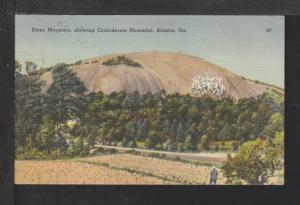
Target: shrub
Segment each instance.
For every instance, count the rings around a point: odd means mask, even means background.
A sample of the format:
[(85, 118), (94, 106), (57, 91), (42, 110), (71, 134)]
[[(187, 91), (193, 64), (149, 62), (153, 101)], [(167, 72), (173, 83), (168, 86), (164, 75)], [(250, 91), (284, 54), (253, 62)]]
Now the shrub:
[(150, 149), (154, 148), (156, 144), (155, 143), (152, 139), (153, 138), (147, 138), (145, 141), (145, 147), (146, 149)]
[(60, 154), (58, 150), (53, 150), (50, 154), (50, 158), (53, 159), (58, 159), (60, 156)]
[(29, 160), (34, 159), (46, 159), (47, 157), (44, 153), (40, 151), (35, 148), (34, 148), (30, 151), (25, 152), (22, 154), (17, 155), (17, 159)]
[(129, 143), (125, 138), (121, 141), (121, 146), (124, 147), (128, 147)]
[(162, 150), (163, 149), (163, 145), (160, 143), (158, 143), (155, 147), (156, 150)]
[(104, 153), (104, 148), (100, 147), (97, 147), (96, 150), (96, 152), (103, 153)]
[(129, 150), (125, 152), (125, 153), (137, 155), (141, 155), (141, 152), (139, 152), (135, 150)]
[(230, 146), (232, 146), (232, 151), (237, 151), (238, 149), (239, 143), (234, 143)]
[(67, 154), (70, 156), (84, 156), (89, 154), (89, 147), (88, 143), (87, 143), (80, 137), (76, 137), (75, 139), (70, 142), (71, 143), (67, 150)]
[(102, 163), (100, 163), (100, 165), (105, 167), (109, 167), (109, 164), (104, 162)]
[(128, 58), (123, 55), (124, 56), (117, 56), (117, 58), (113, 57), (111, 59), (107, 59), (109, 60), (103, 62), (103, 65), (107, 65), (110, 66), (123, 64), (134, 67), (143, 67), (139, 63), (132, 60)]
[(136, 142), (134, 141), (130, 141), (128, 145), (128, 146), (132, 148), (136, 148), (137, 146)]
[(115, 149), (113, 148), (111, 149), (107, 149), (105, 152), (109, 154), (115, 154), (119, 152)]
[(77, 61), (73, 64), (75, 65), (79, 65), (83, 62), (80, 60), (78, 61)]
[(89, 154), (89, 150), (88, 147), (84, 147), (84, 149), (80, 152), (79, 156), (85, 156)]
[(180, 161), (181, 161), (181, 158), (178, 156), (176, 156), (175, 160)]
[(177, 151), (182, 152), (184, 151), (184, 146), (183, 145), (179, 145)]
[(160, 158), (164, 158), (163, 159), (167, 158), (167, 155), (164, 153), (160, 155)]
[(175, 151), (177, 147), (175, 143), (171, 142), (171, 141), (169, 138), (163, 145), (163, 149), (167, 151)]
[(201, 139), (202, 143), (202, 148), (207, 151), (210, 150), (210, 143), (208, 139), (207, 135), (203, 135)]
[(272, 176), (278, 163), (278, 158), (275, 153), (273, 147), (267, 140), (263, 140), (258, 138), (254, 141), (247, 142), (240, 146), (237, 154), (232, 158), (229, 154), (228, 160), (224, 163), (222, 167), (224, 174), (227, 178), (227, 183), (238, 184), (245, 182), (249, 184), (263, 184), (267, 181), (268, 177)]
[(150, 153), (149, 152), (148, 157), (159, 158), (160, 157), (159, 153)]
[(196, 146), (194, 140), (193, 140), (191, 135), (188, 135), (185, 140), (184, 145), (185, 150), (188, 151), (192, 151), (196, 150)]

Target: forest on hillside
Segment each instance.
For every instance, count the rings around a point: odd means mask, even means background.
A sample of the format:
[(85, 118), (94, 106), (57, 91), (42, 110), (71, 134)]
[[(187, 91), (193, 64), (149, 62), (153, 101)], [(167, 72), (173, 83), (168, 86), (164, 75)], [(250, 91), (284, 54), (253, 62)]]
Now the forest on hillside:
[(113, 92), (107, 95), (102, 92), (94, 93), (88, 93), (84, 85), (72, 70), (68, 68), (68, 64), (57, 64), (46, 71), (51, 70), (53, 75), (53, 82), (47, 91), (41, 92), (45, 83), (41, 80), (36, 64), (27, 61), (25, 69), (16, 61), (15, 84), (15, 142), (17, 156), (35, 155), (35, 157), (41, 157), (82, 156), (87, 155), (96, 143), (118, 146), (131, 147), (137, 147), (140, 142), (148, 149), (188, 152), (199, 151), (219, 150), (219, 145), (211, 146), (215, 142), (233, 141), (232, 150), (237, 150), (238, 146), (248, 141), (259, 138), (272, 141), (278, 133), (282, 133), (284, 129), (284, 98), (283, 94), (271, 91), (256, 97), (234, 101), (230, 99), (213, 100), (209, 97), (201, 98), (188, 95), (170, 94), (163, 90), (158, 93), (141, 94), (137, 92), (128, 93), (124, 92)]

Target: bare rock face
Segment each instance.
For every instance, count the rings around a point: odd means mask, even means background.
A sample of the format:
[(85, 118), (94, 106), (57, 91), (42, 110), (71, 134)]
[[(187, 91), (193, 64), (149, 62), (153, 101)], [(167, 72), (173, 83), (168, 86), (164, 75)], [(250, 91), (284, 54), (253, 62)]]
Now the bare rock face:
[[(254, 97), (267, 91), (270, 87), (266, 85), (260, 84), (243, 78), (223, 68), (208, 62), (202, 58), (171, 52), (136, 52), (138, 53), (118, 54), (107, 55), (89, 59), (82, 61), (80, 65), (76, 65), (71, 68), (84, 83), (89, 92), (96, 92), (101, 91), (108, 94), (114, 91), (124, 91), (129, 92), (138, 91), (142, 94), (149, 92), (155, 93), (164, 89), (167, 93), (172, 93), (189, 94), (193, 96), (211, 95), (220, 98), (228, 97), (235, 99)], [(143, 67), (135, 67), (124, 64), (114, 65), (103, 65), (104, 62), (115, 57), (125, 55), (127, 58), (138, 63)], [(52, 74), (51, 71), (43, 74), (41, 78), (46, 81), (48, 87), (52, 82)]]

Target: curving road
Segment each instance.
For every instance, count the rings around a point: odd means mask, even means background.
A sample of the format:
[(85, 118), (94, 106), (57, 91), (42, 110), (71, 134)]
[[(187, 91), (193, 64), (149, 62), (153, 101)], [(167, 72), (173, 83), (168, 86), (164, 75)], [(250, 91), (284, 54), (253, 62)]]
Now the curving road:
[[(132, 150), (143, 153), (153, 153), (164, 154), (169, 158), (174, 158), (179, 157), (180, 159), (187, 160), (199, 160), (209, 162), (217, 163), (221, 163), (227, 160), (227, 153), (221, 152), (216, 152), (212, 153), (208, 152), (192, 153), (175, 152), (171, 152), (154, 150), (145, 149), (133, 148), (121, 147), (104, 145), (100, 144), (96, 144), (95, 147), (96, 148), (100, 147), (104, 149), (115, 149), (119, 151), (119, 152), (123, 152)], [(231, 154), (234, 155), (234, 153)]]

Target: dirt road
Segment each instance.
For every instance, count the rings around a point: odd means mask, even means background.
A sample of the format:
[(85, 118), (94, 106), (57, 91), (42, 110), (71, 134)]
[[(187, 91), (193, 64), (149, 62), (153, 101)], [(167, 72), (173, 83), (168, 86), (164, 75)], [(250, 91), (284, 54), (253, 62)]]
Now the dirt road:
[(199, 160), (209, 162), (217, 163), (221, 163), (227, 160), (227, 153), (221, 152), (216, 152), (212, 153), (208, 152), (192, 153), (174, 152), (161, 151), (144, 149), (134, 148), (119, 147), (115, 146), (111, 146), (99, 144), (95, 145), (95, 149), (100, 147), (104, 149), (115, 149), (119, 151), (120, 152), (124, 152), (132, 150), (143, 153), (153, 153), (164, 154), (169, 158), (174, 158), (179, 157), (180, 159), (187, 160)]

